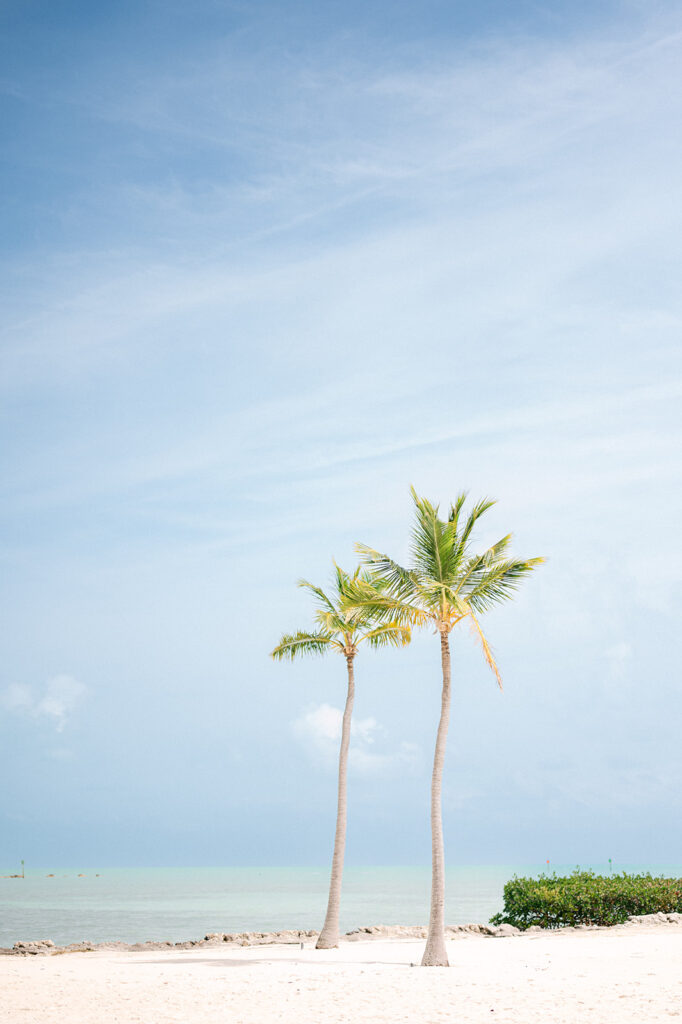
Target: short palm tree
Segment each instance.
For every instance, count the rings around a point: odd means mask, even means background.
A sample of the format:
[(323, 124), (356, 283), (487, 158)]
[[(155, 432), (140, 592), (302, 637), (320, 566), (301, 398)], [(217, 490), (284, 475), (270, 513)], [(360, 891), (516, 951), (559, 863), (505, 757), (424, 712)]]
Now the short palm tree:
[(345, 657), (347, 668), (347, 695), (343, 717), (339, 760), (337, 817), (327, 912), (322, 930), (317, 941), (317, 948), (323, 949), (337, 947), (339, 940), (339, 915), (347, 819), (347, 768), (355, 687), (354, 680), (354, 662), (359, 645), (366, 644), (372, 647), (401, 646), (410, 641), (410, 630), (408, 625), (385, 620), (380, 622), (364, 607), (349, 603), (349, 595), (355, 587), (361, 587), (365, 598), (379, 599), (383, 585), (373, 586), (369, 574), (358, 569), (351, 576), (335, 565), (334, 594), (330, 597), (320, 588), (304, 580), (297, 584), (312, 593), (318, 607), (315, 616), (318, 629), (312, 632), (300, 632), (283, 636), (271, 655), (277, 660), (333, 651)]
[(382, 588), (377, 601), (356, 586), (354, 593), (359, 604), (377, 617), (389, 617), (393, 622), (431, 627), (440, 637), (442, 672), (441, 712), (436, 741), (431, 790), (432, 863), (432, 888), (429, 929), (422, 966), (448, 966), (444, 925), (444, 854), (441, 799), (442, 777), (450, 708), (451, 678), (449, 637), (453, 627), (463, 620), (468, 619), (481, 646), (486, 660), (501, 687), (500, 674), (477, 616), (498, 603), (512, 597), (521, 580), (544, 559), (517, 560), (507, 556), (511, 535), (506, 536), (480, 555), (471, 551), (471, 537), (476, 522), (495, 503), (487, 499), (478, 502), (464, 515), (466, 493), (461, 493), (451, 507), (447, 520), (440, 518), (439, 507), (418, 496), (412, 487), (416, 518), (412, 535), (412, 566), (405, 569), (386, 555), (364, 545), (356, 545), (364, 563), (370, 567), (375, 583)]

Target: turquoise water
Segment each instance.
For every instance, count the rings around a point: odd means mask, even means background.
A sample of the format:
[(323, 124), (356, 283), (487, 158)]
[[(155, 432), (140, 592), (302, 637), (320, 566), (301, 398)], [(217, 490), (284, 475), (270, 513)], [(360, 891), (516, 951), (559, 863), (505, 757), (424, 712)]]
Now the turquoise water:
[[(11, 946), (17, 940), (49, 938), (59, 945), (82, 940), (132, 942), (150, 939), (180, 941), (203, 937), (208, 932), (320, 929), (326, 907), (328, 868), (27, 869), (25, 879), (0, 878), (0, 946)], [(428, 919), (430, 872), (428, 868), (383, 867), (345, 869), (341, 920), (342, 930), (372, 924), (425, 924)], [(514, 874), (537, 874), (543, 866), (451, 867), (447, 872), (446, 919), (448, 923), (484, 922), (502, 907), (502, 885)], [(53, 869), (56, 877), (45, 877)]]
[[(149, 939), (179, 941), (199, 938), (211, 931), (268, 931), (288, 928), (319, 929), (324, 916), (329, 875), (327, 868), (214, 868), (148, 869), (82, 869), (84, 878), (75, 871), (55, 871), (55, 878), (46, 877), (47, 872), (27, 870), (25, 880), (0, 878), (0, 946), (12, 945), (17, 939), (49, 938), (58, 943), (116, 940), (131, 942)], [(420, 924), (428, 919), (430, 871), (423, 868), (349, 868), (345, 871), (341, 923), (343, 930), (370, 924)], [(503, 868), (458, 868), (448, 872), (448, 922), (484, 921), (501, 907), (502, 887), (511, 870)]]

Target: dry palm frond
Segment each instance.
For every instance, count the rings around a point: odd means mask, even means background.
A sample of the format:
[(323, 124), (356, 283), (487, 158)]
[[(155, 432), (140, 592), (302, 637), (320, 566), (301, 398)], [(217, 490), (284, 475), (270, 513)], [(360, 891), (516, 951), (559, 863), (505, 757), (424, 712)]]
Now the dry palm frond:
[(493, 656), (491, 648), (475, 615), (470, 611), (468, 617), (470, 620), (473, 634), (481, 646), (486, 662), (495, 675), (500, 690), (504, 689), (503, 688), (501, 676), (497, 665)]

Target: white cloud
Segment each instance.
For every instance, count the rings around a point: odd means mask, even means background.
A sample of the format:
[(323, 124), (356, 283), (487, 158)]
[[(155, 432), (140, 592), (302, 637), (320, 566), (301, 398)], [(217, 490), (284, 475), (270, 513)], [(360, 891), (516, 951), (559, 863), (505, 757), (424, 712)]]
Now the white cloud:
[(60, 674), (49, 679), (42, 693), (36, 693), (32, 687), (24, 684), (10, 684), (0, 695), (0, 702), (8, 711), (27, 714), (34, 718), (46, 720), (53, 724), (57, 732), (62, 733), (69, 718), (84, 695), (87, 691), (87, 687), (68, 674)]
[(326, 762), (332, 761), (337, 750), (341, 735), (342, 719), (342, 712), (338, 709), (327, 704), (322, 704), (306, 712), (293, 722), (293, 731), (295, 736), (313, 756)]
[[(352, 721), (349, 760), (350, 768), (362, 774), (390, 772), (402, 765), (408, 767), (415, 763), (419, 755), (418, 745), (403, 741), (396, 751), (378, 751), (371, 748), (385, 737), (386, 731), (374, 717), (368, 717)], [(335, 767), (338, 759), (343, 715), (340, 709), (325, 703), (311, 708), (298, 717), (292, 724), (294, 734), (312, 759), (330, 769)]]

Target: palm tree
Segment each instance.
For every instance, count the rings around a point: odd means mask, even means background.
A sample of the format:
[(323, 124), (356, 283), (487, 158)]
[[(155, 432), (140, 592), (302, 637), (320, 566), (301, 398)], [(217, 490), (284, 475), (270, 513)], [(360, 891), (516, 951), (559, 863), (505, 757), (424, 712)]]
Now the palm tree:
[(410, 626), (389, 621), (378, 622), (374, 616), (364, 608), (349, 602), (349, 594), (358, 586), (366, 598), (379, 599), (383, 585), (373, 586), (369, 574), (358, 569), (351, 576), (335, 565), (334, 594), (330, 598), (324, 591), (305, 580), (300, 580), (298, 585), (306, 589), (313, 595), (318, 606), (315, 617), (319, 629), (312, 632), (300, 632), (283, 636), (270, 655), (278, 660), (312, 654), (322, 654), (331, 651), (344, 655), (347, 667), (347, 696), (343, 715), (338, 778), (338, 798), (336, 828), (327, 911), (324, 924), (316, 945), (319, 950), (336, 947), (339, 941), (339, 911), (344, 858), (347, 815), (347, 768), (355, 687), (354, 680), (354, 662), (359, 645), (364, 643), (376, 648), (386, 646), (402, 646), (410, 641)]
[(511, 533), (479, 555), (471, 551), (471, 535), (477, 521), (495, 502), (484, 498), (472, 506), (467, 516), (462, 515), (467, 493), (458, 494), (446, 520), (439, 518), (439, 507), (418, 496), (412, 487), (416, 517), (412, 535), (412, 566), (405, 569), (386, 555), (364, 545), (356, 545), (364, 563), (370, 567), (375, 583), (384, 588), (376, 599), (354, 587), (355, 601), (380, 620), (382, 615), (397, 623), (432, 627), (440, 638), (442, 673), (441, 714), (437, 733), (431, 785), (432, 881), (429, 931), (421, 966), (448, 966), (444, 925), (444, 855), (441, 796), (443, 767), (449, 718), (451, 683), (450, 652), (450, 633), (456, 624), (468, 618), (485, 658), (501, 687), (501, 676), (477, 616), (498, 603), (512, 597), (521, 580), (545, 559), (516, 560), (507, 556)]

